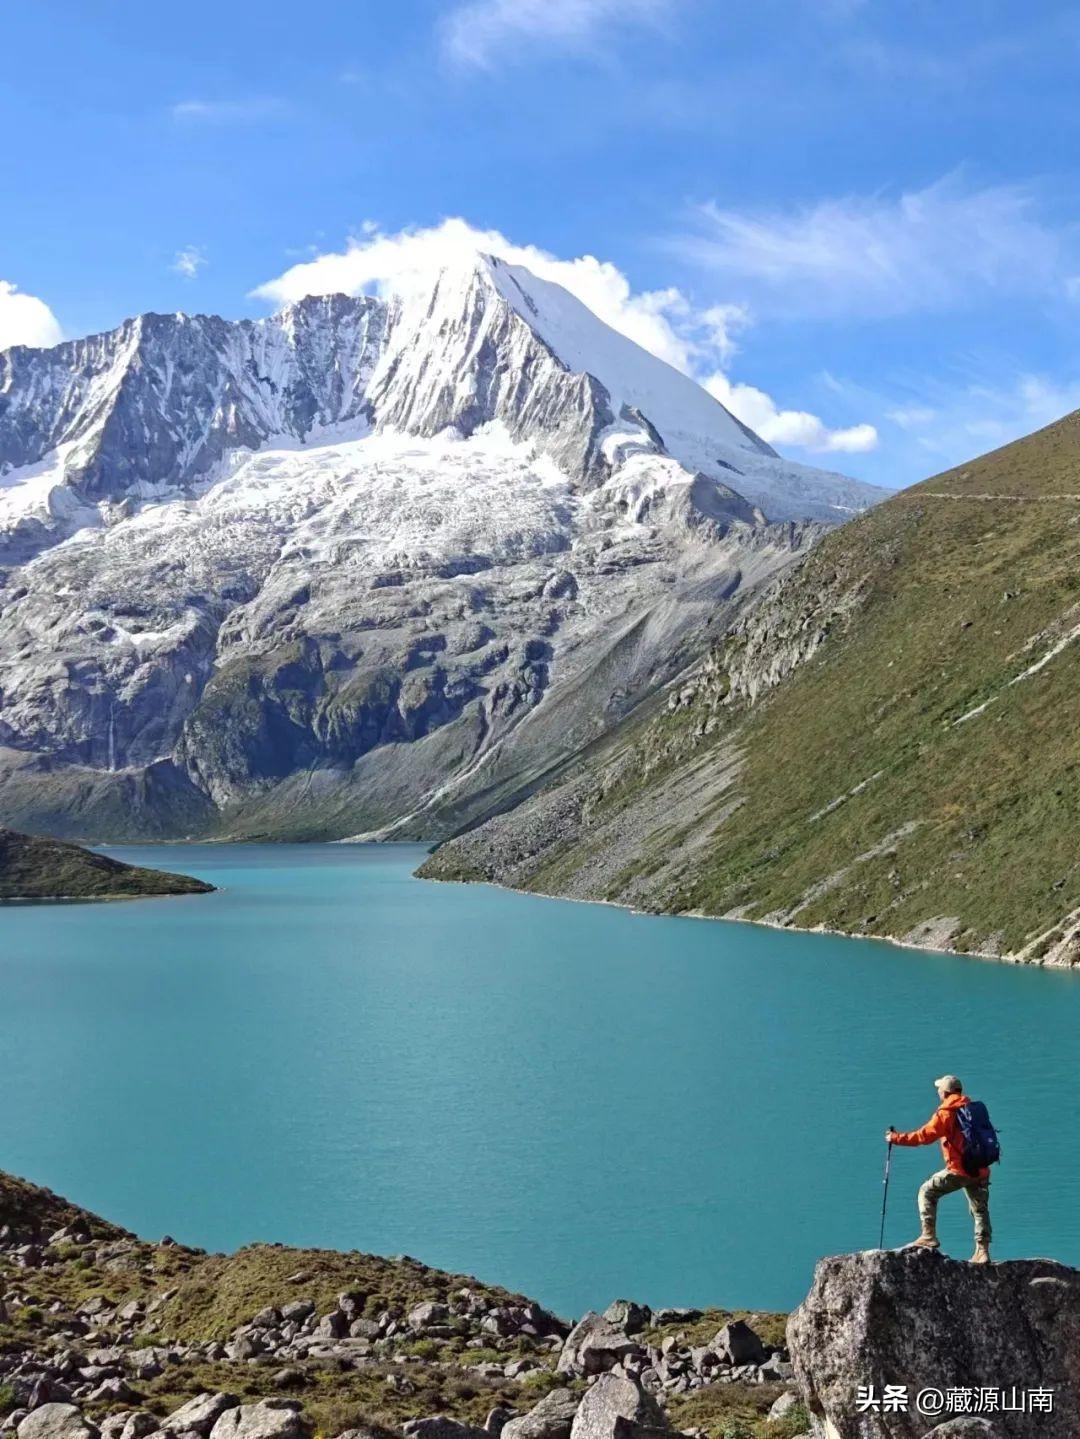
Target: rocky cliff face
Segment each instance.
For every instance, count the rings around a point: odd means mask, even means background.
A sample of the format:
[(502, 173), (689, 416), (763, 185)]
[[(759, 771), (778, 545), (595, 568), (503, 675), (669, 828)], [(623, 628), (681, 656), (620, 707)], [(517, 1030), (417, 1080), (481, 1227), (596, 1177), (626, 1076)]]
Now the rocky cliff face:
[(613, 333), (566, 293), (494, 260), (481, 260), (392, 299), (310, 298), (266, 321), (151, 315), (49, 351), (7, 350), (0, 366), (0, 807), (26, 829), (118, 839), (218, 833), (338, 837), (360, 832), (444, 835), (525, 793), (696, 656), (708, 637), (833, 521), (878, 497), (869, 487), (784, 462), (691, 381)]
[[(1011, 1261), (984, 1267), (953, 1261), (938, 1253), (900, 1250), (839, 1256), (820, 1261), (809, 1296), (789, 1319), (788, 1337), (798, 1382), (809, 1409), (829, 1439), (920, 1439), (927, 1435), (990, 1439), (1009, 1436), (1073, 1439), (1080, 1431), (1080, 1272), (1045, 1260)], [(885, 1403), (885, 1385), (894, 1386), (892, 1403)]]

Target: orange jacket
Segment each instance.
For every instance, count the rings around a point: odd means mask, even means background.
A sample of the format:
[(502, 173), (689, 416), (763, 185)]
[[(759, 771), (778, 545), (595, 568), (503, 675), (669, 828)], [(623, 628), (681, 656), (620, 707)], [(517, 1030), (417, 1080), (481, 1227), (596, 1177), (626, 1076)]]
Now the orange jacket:
[(942, 1151), (948, 1170), (967, 1179), (987, 1179), (990, 1169), (983, 1167), (977, 1175), (971, 1175), (964, 1167), (960, 1134), (953, 1112), (961, 1106), (971, 1102), (966, 1095), (949, 1094), (924, 1126), (913, 1131), (895, 1133), (893, 1143), (903, 1146), (917, 1146), (931, 1143), (936, 1139), (940, 1140)]

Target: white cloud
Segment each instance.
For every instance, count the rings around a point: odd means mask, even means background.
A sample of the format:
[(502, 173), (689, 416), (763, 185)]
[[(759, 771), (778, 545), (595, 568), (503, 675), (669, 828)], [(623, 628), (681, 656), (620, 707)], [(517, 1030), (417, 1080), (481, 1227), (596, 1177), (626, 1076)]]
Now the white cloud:
[(443, 24), (442, 37), (445, 52), (458, 63), (485, 68), (508, 52), (513, 59), (533, 54), (537, 46), (580, 53), (600, 53), (613, 28), (658, 21), (674, 0), (469, 0), (453, 9)]
[(206, 265), (207, 261), (205, 256), (199, 248), (194, 246), (187, 246), (176, 253), (171, 267), (173, 271), (190, 280), (195, 279), (200, 269)]
[(766, 440), (819, 452), (861, 452), (874, 448), (878, 438), (873, 426), (864, 424), (845, 429), (830, 429), (815, 415), (778, 409), (769, 396), (754, 387), (732, 383), (724, 372), (737, 351), (736, 336), (752, 322), (746, 306), (728, 303), (697, 309), (677, 287), (635, 292), (625, 274), (615, 265), (588, 255), (565, 261), (539, 248), (514, 244), (498, 231), (476, 229), (458, 217), (432, 227), (385, 235), (369, 222), (342, 252), (324, 254), (296, 265), (251, 293), (275, 304), (292, 303), (310, 294), (395, 294), (422, 282), (431, 272), (481, 253), (494, 254), (570, 291), (607, 324), (678, 369), (697, 378), (717, 398)]
[(49, 306), (40, 298), (19, 292), (15, 284), (0, 279), (0, 350), (17, 345), (36, 347), (48, 347), (58, 343), (62, 338), (61, 327)]
[(221, 100), (188, 99), (174, 103), (168, 111), (174, 120), (180, 123), (206, 125), (243, 124), (271, 118), (282, 113), (285, 108), (280, 100), (270, 97), (254, 97), (240, 100), (229, 99)]
[(846, 428), (831, 429), (817, 416), (809, 412), (779, 409), (772, 397), (756, 387), (731, 381), (723, 372), (716, 372), (704, 381), (705, 388), (739, 419), (769, 443), (783, 447), (796, 446), (818, 453), (863, 453), (876, 449), (879, 434), (873, 425), (865, 423)]
[(275, 279), (260, 285), (252, 294), (278, 304), (288, 304), (310, 294), (347, 293), (395, 293), (416, 283), (433, 271), (480, 253), (490, 253), (565, 287), (608, 324), (680, 370), (690, 372), (701, 344), (730, 351), (730, 334), (737, 325), (736, 307), (719, 307), (696, 315), (687, 299), (675, 288), (634, 293), (627, 277), (613, 264), (588, 255), (564, 261), (537, 247), (516, 245), (497, 231), (476, 229), (460, 218), (451, 218), (434, 227), (383, 234), (370, 224), (341, 252), (324, 254), (294, 266)]
[(1018, 186), (969, 188), (953, 175), (921, 190), (890, 198), (883, 195), (828, 200), (790, 211), (751, 215), (709, 204), (701, 209), (701, 232), (674, 240), (675, 248), (743, 291), (758, 311), (788, 317), (883, 317), (958, 307), (993, 293), (1058, 292), (1066, 280), (1066, 248), (1062, 237), (1039, 218), (1033, 194)]

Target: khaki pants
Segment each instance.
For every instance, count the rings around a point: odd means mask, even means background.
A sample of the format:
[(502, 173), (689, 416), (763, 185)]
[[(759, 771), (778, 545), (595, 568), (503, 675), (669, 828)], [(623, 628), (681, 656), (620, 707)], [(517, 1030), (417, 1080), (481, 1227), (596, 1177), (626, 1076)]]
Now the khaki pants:
[(969, 1179), (944, 1168), (932, 1175), (920, 1188), (918, 1196), (918, 1212), (923, 1224), (931, 1227), (935, 1226), (937, 1206), (941, 1196), (960, 1190), (964, 1191), (974, 1223), (976, 1243), (990, 1244), (992, 1232), (989, 1210), (989, 1180), (982, 1181)]

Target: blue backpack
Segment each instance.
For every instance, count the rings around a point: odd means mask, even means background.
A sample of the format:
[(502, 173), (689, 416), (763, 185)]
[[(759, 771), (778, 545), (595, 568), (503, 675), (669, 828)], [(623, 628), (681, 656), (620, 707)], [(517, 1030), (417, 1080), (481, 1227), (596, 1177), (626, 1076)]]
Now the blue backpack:
[(966, 1172), (970, 1175), (977, 1175), (981, 1169), (999, 1161), (1001, 1156), (1000, 1145), (997, 1133), (991, 1122), (985, 1104), (977, 1100), (971, 1100), (954, 1111), (959, 1134), (962, 1157)]

